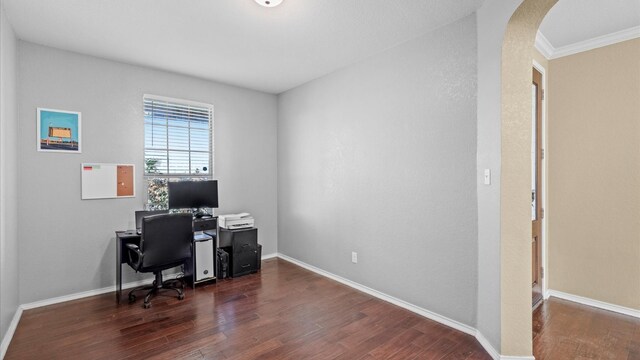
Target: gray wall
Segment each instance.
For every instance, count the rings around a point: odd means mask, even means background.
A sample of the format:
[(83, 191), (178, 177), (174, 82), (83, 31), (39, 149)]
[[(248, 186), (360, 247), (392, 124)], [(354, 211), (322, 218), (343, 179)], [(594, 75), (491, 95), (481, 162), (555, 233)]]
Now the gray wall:
[[(214, 104), (214, 130), (215, 176), (219, 181), (221, 213), (247, 211), (255, 215), (264, 254), (277, 252), (277, 148), (276, 144), (277, 106), (276, 96), (180, 75), (114, 62), (37, 45), (20, 41), (18, 46), (19, 108), (20, 119), (19, 130), (19, 238), (20, 302), (25, 303), (110, 286), (115, 283), (115, 230), (133, 228), (134, 210), (142, 208), (145, 200), (143, 181), (143, 118), (142, 97), (146, 93)], [(81, 162), (136, 163), (136, 197), (131, 199), (81, 200), (80, 167)], [(36, 152), (36, 107), (44, 107), (82, 112), (82, 154), (64, 154)], [(128, 267), (125, 271), (125, 282), (139, 279)]]
[[(473, 15), (361, 62), (280, 95), (278, 125), (278, 157), (279, 251), (294, 258), (469, 325), (475, 326), (477, 285), (476, 120), (476, 74), (477, 56), (476, 19)], [(359, 264), (351, 264), (351, 251), (359, 252)]]
[[(523, 0), (486, 0), (477, 13), (478, 39), (478, 116), (477, 120), (478, 132), (477, 161), (478, 227), (478, 281), (477, 328), (498, 352), (501, 348), (501, 330), (500, 245), (500, 197), (501, 147), (501, 61), (503, 40), (508, 20)], [(492, 169), (492, 185), (484, 185), (483, 179), (484, 169)]]
[(17, 215), (17, 186), (18, 182), (17, 167), (17, 143), (18, 125), (16, 91), (16, 39), (13, 31), (5, 16), (4, 10), (0, 4), (0, 339), (3, 339), (19, 304), (18, 299), (18, 248)]

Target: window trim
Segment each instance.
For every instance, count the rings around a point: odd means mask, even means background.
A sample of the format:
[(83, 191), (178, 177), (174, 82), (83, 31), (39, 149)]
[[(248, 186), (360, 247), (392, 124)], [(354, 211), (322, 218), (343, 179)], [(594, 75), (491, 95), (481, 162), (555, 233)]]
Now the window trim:
[[(209, 125), (208, 132), (209, 130), (209, 161), (210, 169), (209, 174), (200, 175), (198, 174), (155, 174), (157, 175), (146, 174), (146, 167), (142, 166), (143, 172), (143, 178), (146, 180), (152, 178), (188, 178), (192, 177), (213, 179), (215, 173), (214, 148), (214, 107), (212, 104), (164, 96), (149, 94), (143, 94), (142, 109), (143, 127), (144, 129), (144, 122), (145, 100), (157, 101), (180, 104), (181, 105), (191, 106), (207, 108), (210, 114)], [(144, 162), (144, 153), (147, 148), (146, 148), (143, 137), (143, 164)], [(192, 152), (191, 150), (187, 150), (184, 152)], [(196, 153), (200, 151), (192, 151)]]
[(143, 174), (142, 178), (145, 183), (145, 209), (149, 204), (149, 200), (148, 181), (152, 179), (160, 179), (165, 178), (169, 181), (172, 179), (197, 178), (206, 179), (215, 179), (215, 149), (214, 128), (215, 118), (214, 107), (212, 104), (157, 95), (149, 94), (143, 94), (142, 99), (142, 124), (144, 129), (144, 125), (145, 100), (157, 101), (181, 104), (188, 106), (193, 106), (207, 108), (210, 114), (209, 125), (209, 158), (210, 170), (208, 174), (146, 174), (146, 166), (144, 166), (145, 152), (146, 148), (145, 143), (144, 130), (143, 131), (143, 143), (142, 150), (143, 164), (142, 168)]
[(211, 104), (182, 99), (169, 97), (150, 94), (143, 94), (143, 105), (145, 99), (157, 100), (158, 101), (173, 102), (193, 106), (204, 107), (208, 108), (213, 112), (214, 106)]

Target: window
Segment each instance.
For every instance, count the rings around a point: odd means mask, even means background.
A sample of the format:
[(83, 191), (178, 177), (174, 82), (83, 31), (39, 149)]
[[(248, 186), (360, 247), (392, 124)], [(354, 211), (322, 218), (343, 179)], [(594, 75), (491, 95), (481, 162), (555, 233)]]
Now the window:
[(213, 162), (212, 153), (212, 119), (213, 109), (211, 105), (147, 95), (144, 95), (144, 157), (145, 163), (144, 174), (148, 187), (148, 206), (149, 210), (166, 209), (168, 204), (167, 189), (167, 182), (179, 180), (211, 179)]

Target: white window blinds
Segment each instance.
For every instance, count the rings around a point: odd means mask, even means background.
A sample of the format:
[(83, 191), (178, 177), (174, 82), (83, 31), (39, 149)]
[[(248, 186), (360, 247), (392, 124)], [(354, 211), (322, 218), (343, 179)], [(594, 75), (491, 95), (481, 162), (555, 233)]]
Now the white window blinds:
[(153, 97), (145, 95), (144, 100), (145, 162), (145, 175), (152, 176), (189, 176), (198, 175), (211, 176), (212, 146), (212, 107), (207, 105)]

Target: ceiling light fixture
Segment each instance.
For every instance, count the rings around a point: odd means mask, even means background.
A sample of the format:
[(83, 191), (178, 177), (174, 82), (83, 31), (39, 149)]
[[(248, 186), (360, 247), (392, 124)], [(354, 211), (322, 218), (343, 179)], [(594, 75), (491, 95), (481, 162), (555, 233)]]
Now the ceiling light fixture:
[(273, 7), (277, 6), (282, 3), (283, 0), (255, 0), (257, 3), (265, 7)]

